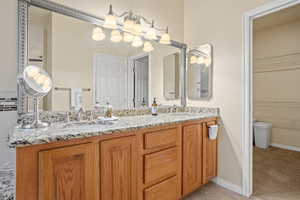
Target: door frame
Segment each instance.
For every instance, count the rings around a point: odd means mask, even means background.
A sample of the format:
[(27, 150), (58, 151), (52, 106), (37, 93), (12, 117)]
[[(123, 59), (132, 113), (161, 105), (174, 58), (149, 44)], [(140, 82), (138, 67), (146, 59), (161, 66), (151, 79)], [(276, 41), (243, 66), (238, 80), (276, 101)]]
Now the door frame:
[(249, 11), (244, 13), (243, 18), (243, 73), (243, 95), (242, 126), (242, 167), (242, 194), (249, 197), (253, 191), (253, 126), (253, 63), (253, 21), (258, 18), (281, 10), (290, 7), (300, 4), (300, 0), (275, 0)]
[[(147, 57), (148, 57), (148, 103), (150, 103), (151, 97), (150, 99), (151, 89), (150, 85), (151, 81), (150, 67), (151, 65), (151, 54), (149, 53), (144, 52), (130, 57), (129, 58), (130, 63), (133, 63), (133, 68), (135, 67), (135, 63), (134, 61), (140, 58)], [(134, 106), (132, 107), (135, 107), (135, 105), (133, 104)], [(134, 98), (134, 93), (133, 96)], [(134, 76), (133, 78), (135, 78)]]

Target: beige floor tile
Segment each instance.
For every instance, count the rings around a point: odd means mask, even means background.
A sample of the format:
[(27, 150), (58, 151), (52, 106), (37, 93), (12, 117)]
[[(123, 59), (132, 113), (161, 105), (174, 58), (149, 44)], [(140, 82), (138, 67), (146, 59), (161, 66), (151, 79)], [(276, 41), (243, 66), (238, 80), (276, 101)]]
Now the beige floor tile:
[[(271, 147), (271, 148), (265, 150), (254, 148), (253, 161), (253, 188), (254, 192), (252, 197), (248, 200), (300, 200), (300, 152), (289, 151)], [(185, 198), (184, 200), (244, 200), (249, 199), (233, 192), (225, 189), (213, 183), (209, 183)]]

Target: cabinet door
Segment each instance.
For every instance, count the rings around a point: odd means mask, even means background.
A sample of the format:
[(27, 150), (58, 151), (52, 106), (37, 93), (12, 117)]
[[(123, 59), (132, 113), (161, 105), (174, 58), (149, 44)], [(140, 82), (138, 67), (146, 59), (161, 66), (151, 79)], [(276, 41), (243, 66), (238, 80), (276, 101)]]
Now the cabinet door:
[(98, 145), (88, 144), (74, 146), (44, 151), (39, 152), (39, 200), (74, 200), (99, 199), (99, 185), (97, 181), (99, 178), (98, 170), (99, 168), (97, 160), (99, 149)]
[(137, 166), (138, 162), (137, 157), (137, 151), (136, 136), (122, 138), (105, 141), (101, 143), (101, 196), (101, 200), (136, 200), (137, 196)]
[(203, 182), (204, 184), (208, 183), (211, 179), (217, 176), (217, 139), (213, 140), (210, 140), (209, 137), (209, 127), (207, 126), (215, 124), (215, 122), (210, 122), (208, 123), (204, 123), (203, 126)]
[(195, 190), (202, 185), (202, 125), (200, 124), (194, 124), (196, 125), (191, 125), (183, 127), (183, 195), (186, 195)]

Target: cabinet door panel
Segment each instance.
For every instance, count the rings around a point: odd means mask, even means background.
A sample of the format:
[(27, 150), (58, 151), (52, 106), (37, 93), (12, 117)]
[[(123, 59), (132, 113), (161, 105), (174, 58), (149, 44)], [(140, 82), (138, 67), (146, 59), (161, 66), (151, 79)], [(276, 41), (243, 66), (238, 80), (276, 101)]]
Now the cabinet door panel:
[(123, 138), (105, 141), (101, 143), (101, 200), (135, 200), (137, 192), (137, 152), (136, 137), (127, 137)]
[[(204, 184), (208, 183), (211, 179), (217, 176), (217, 139), (213, 140), (210, 140), (209, 138), (209, 134), (208, 127), (207, 123), (204, 123), (203, 126), (203, 182)], [(210, 125), (212, 125), (216, 122), (211, 123), (210, 121)]]
[(190, 125), (183, 128), (183, 195), (186, 195), (195, 190), (202, 185), (202, 127), (199, 123), (195, 125)]
[(45, 151), (41, 151), (39, 154), (39, 177), (40, 181), (39, 188), (39, 200), (76, 200), (95, 199), (99, 199), (99, 185), (97, 181), (99, 179), (97, 171), (97, 163), (95, 157), (98, 157), (96, 149), (98, 149), (98, 145), (95, 146), (91, 144), (84, 144), (75, 146), (56, 149)]

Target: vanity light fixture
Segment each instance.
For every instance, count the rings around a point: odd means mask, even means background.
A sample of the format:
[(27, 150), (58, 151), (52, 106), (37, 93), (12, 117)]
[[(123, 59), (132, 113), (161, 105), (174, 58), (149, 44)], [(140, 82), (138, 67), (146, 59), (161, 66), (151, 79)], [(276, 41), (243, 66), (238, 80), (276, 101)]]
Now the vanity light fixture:
[(123, 37), (123, 41), (129, 43), (133, 41), (134, 36), (132, 34), (125, 32), (124, 31)]
[(122, 40), (122, 36), (120, 32), (121, 31), (115, 30), (113, 30), (111, 33), (111, 41), (114, 42), (119, 42)]
[(153, 46), (152, 45), (149, 41), (146, 41), (144, 44), (143, 51), (148, 52), (150, 52), (154, 50)]
[[(139, 14), (134, 13), (131, 11), (127, 11), (119, 15), (114, 12), (112, 6), (113, 5), (109, 5), (109, 11), (107, 16), (105, 16), (105, 20), (103, 26), (104, 28), (113, 29), (118, 29), (131, 34), (135, 36), (140, 36), (148, 40), (157, 40), (157, 36), (161, 34), (161, 37), (159, 43), (169, 45), (171, 42), (170, 36), (168, 32), (168, 27), (165, 29), (161, 29), (154, 26), (154, 20), (149, 20), (145, 17)], [(98, 39), (99, 35), (95, 34), (95, 38)], [(143, 30), (144, 28), (146, 31), (145, 33)], [(125, 40), (129, 42), (128, 38)], [(120, 24), (117, 23), (120, 22)]]
[(169, 44), (171, 43), (170, 38), (170, 36), (168, 32), (168, 28), (167, 26), (166, 31), (161, 37), (160, 41), (158, 41), (162, 44), (170, 45)]
[(154, 27), (154, 22), (153, 20), (151, 26), (147, 31), (145, 37), (147, 39), (152, 40), (156, 40), (157, 39), (157, 35), (156, 30)]
[(116, 29), (117, 27), (117, 18), (114, 14), (112, 9), (112, 5), (109, 6), (109, 11), (107, 17), (106, 15), (105, 20), (103, 26), (104, 27), (110, 29)]
[(104, 39), (105, 39), (106, 36), (105, 35), (103, 32), (103, 31), (100, 27), (96, 26), (93, 30), (92, 39), (96, 41), (100, 41)]
[(132, 45), (134, 47), (139, 47), (143, 45), (143, 42), (140, 36), (135, 36), (133, 40)]

